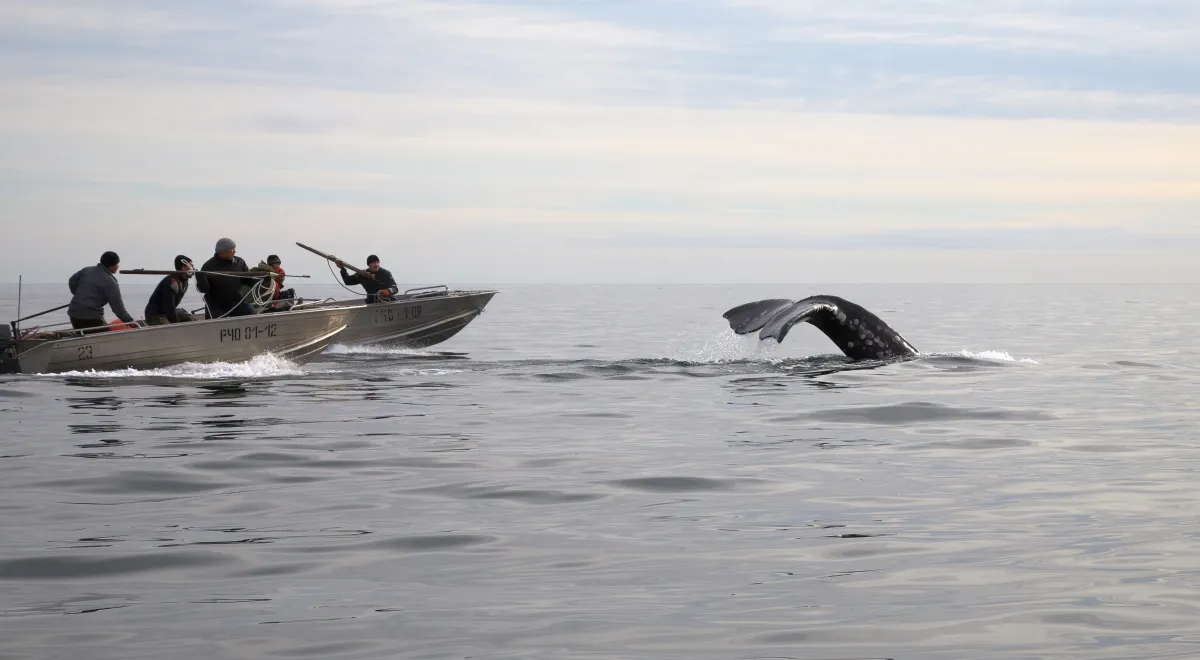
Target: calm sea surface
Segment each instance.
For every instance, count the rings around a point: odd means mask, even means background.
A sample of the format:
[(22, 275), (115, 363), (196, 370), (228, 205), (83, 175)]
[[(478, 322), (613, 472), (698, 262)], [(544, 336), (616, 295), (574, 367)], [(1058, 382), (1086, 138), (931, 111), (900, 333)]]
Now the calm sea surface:
[[(483, 315), (450, 342), (422, 351), (333, 349), (303, 367), (268, 358), (241, 365), (184, 366), (160, 371), (0, 377), (0, 658), (752, 659), (1200, 658), (1200, 300), (1191, 286), (760, 286), (503, 286)], [(801, 325), (774, 351), (728, 332), (722, 311), (764, 297), (800, 297), (816, 293), (840, 294), (878, 313), (928, 356), (873, 368), (852, 368), (814, 327)], [(25, 287), (25, 314), (67, 302), (64, 285)], [(137, 316), (153, 284), (124, 279), (124, 291)], [(0, 286), (0, 319), (14, 317), (16, 286)], [(296, 285), (306, 295), (338, 295), (339, 288)]]

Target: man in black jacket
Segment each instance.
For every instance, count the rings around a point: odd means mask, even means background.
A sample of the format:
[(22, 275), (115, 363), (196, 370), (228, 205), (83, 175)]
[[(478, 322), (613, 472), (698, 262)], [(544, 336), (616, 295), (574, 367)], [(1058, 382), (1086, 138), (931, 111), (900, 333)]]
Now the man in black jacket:
[(373, 254), (367, 257), (368, 271), (359, 271), (352, 275), (348, 273), (344, 262), (340, 260), (336, 261), (344, 283), (351, 286), (362, 285), (367, 294), (366, 303), (386, 302), (398, 293), (398, 286), (390, 271), (380, 267), (379, 258)]
[(175, 259), (174, 264), (177, 272), (167, 276), (162, 279), (151, 296), (145, 308), (145, 319), (148, 325), (161, 325), (193, 320), (186, 311), (178, 308), (188, 289), (188, 281), (194, 268), (189, 258), (183, 255), (178, 255)]
[(97, 328), (108, 329), (104, 316), (103, 307), (107, 304), (115, 315), (126, 323), (134, 323), (133, 319), (124, 306), (119, 285), (114, 275), (119, 268), (120, 258), (115, 252), (107, 251), (101, 257), (99, 264), (81, 269), (70, 277), (68, 283), (69, 289), (73, 296), (68, 309), (68, 316), (74, 329)]
[[(214, 318), (253, 315), (255, 310), (247, 303), (247, 291), (242, 287), (252, 287), (259, 278), (206, 275), (198, 272), (196, 276), (197, 289), (203, 293), (207, 309), (206, 318)], [(249, 272), (249, 268), (244, 260), (236, 255), (236, 245), (232, 239), (222, 237), (216, 243), (214, 256), (203, 264), (201, 271), (236, 273)]]

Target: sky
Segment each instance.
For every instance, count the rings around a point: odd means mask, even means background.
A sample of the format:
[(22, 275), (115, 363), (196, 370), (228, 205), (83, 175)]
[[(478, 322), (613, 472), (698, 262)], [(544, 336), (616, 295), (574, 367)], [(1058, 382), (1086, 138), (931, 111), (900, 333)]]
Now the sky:
[(780, 283), (1200, 282), (1200, 233), (1200, 5), (1192, 0), (559, 0), (464, 2), (449, 0), (0, 0), (0, 212), (7, 258), (0, 262), (0, 281), (58, 282), (111, 248), (121, 255), (123, 268), (169, 268), (176, 253), (206, 260), (218, 238), (232, 237), (251, 266), (274, 252), (289, 271), (328, 277), (323, 262), (295, 246), (297, 240), (359, 264), (375, 252), (405, 286), (444, 283)]

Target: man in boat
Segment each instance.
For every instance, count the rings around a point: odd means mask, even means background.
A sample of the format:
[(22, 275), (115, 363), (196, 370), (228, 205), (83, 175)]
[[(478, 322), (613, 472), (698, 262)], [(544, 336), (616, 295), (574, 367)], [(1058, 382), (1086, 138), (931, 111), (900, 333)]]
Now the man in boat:
[(73, 296), (68, 308), (68, 313), (73, 329), (102, 328), (104, 332), (109, 329), (104, 317), (103, 307), (107, 304), (115, 315), (122, 321), (131, 324), (135, 322), (124, 306), (119, 285), (114, 274), (119, 269), (120, 259), (116, 252), (106, 251), (101, 257), (99, 265), (82, 268), (69, 278), (68, 285)]
[(379, 257), (373, 254), (367, 257), (368, 271), (359, 271), (353, 274), (348, 273), (344, 261), (337, 260), (343, 282), (349, 286), (362, 285), (367, 294), (366, 300), (367, 304), (388, 301), (398, 293), (398, 286), (390, 271), (380, 267)]
[(281, 260), (277, 255), (271, 254), (265, 262), (261, 262), (251, 271), (271, 273), (272, 277), (273, 294), (271, 299), (273, 302), (262, 311), (269, 312), (283, 310), (290, 308), (289, 304), (281, 301), (293, 300), (295, 296), (293, 289), (282, 289), (282, 284), (287, 274), (281, 266)]
[(194, 320), (190, 314), (179, 306), (188, 289), (188, 281), (194, 268), (190, 258), (179, 254), (174, 261), (176, 272), (166, 276), (161, 280), (149, 299), (144, 312), (147, 324), (153, 326), (190, 321)]
[[(253, 315), (254, 311), (247, 301), (249, 296), (244, 287), (252, 287), (258, 282), (258, 278), (214, 275), (207, 275), (203, 272), (196, 272), (197, 289), (204, 294), (204, 299), (207, 309), (206, 318), (217, 318)], [(245, 261), (236, 255), (236, 245), (231, 238), (222, 238), (217, 241), (214, 251), (214, 256), (203, 264), (200, 271), (231, 273), (250, 273), (249, 269)]]

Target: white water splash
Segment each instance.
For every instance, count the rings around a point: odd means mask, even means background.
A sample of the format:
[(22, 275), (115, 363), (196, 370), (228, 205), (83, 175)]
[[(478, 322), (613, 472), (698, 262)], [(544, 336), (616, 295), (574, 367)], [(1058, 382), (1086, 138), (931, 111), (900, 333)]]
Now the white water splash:
[(1030, 358), (1014, 358), (1011, 354), (1006, 351), (996, 351), (992, 350), (975, 352), (964, 349), (956, 354), (960, 356), (975, 359), (1016, 362), (1035, 364), (1041, 364), (1037, 361)]
[(699, 333), (682, 333), (675, 339), (671, 358), (676, 361), (697, 364), (724, 364), (734, 362), (754, 362), (775, 363), (785, 359), (774, 355), (779, 345), (773, 341), (762, 342), (755, 337), (743, 337), (727, 330), (714, 337), (710, 335), (706, 338), (694, 335)]
[(206, 380), (251, 379), (304, 375), (305, 371), (298, 365), (286, 359), (270, 354), (263, 354), (244, 362), (232, 363), (223, 362), (207, 363), (184, 363), (170, 367), (142, 370), (129, 368), (116, 370), (102, 371), (89, 370), (83, 371), (74, 371), (52, 374), (39, 374), (39, 376), (60, 378), (64, 377), (105, 379), (118, 378), (142, 378), (149, 377)]

